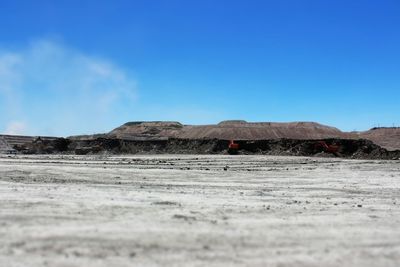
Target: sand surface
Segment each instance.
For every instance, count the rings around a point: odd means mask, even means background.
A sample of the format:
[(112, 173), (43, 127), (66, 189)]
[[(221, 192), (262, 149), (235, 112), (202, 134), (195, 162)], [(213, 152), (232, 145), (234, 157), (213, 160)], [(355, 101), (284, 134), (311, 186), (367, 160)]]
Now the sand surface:
[(0, 266), (87, 266), (317, 266), (397, 266), (400, 262), (400, 161), (371, 161), (290, 157), (252, 156), (176, 156), (161, 155), (154, 156), (110, 157), (92, 156), (0, 156)]

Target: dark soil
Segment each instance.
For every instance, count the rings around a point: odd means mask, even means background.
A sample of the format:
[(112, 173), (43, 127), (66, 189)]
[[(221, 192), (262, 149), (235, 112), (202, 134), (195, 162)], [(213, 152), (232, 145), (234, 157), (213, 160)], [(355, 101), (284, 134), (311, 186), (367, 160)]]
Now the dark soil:
[[(208, 139), (189, 139), (171, 138), (164, 140), (128, 140), (112, 138), (100, 138), (84, 140), (75, 140), (61, 138), (53, 140), (45, 140), (38, 142), (33, 142), (20, 146), (13, 147), (21, 153), (30, 154), (49, 154), (56, 153), (79, 154), (83, 155), (88, 154), (109, 153), (114, 154), (227, 154), (229, 142), (228, 140)], [(274, 139), (272, 140), (241, 140), (235, 142), (239, 144), (238, 154), (245, 154), (279, 155), (296, 156), (319, 156), (338, 157), (360, 159), (400, 159), (400, 150), (394, 151), (389, 151), (367, 140), (339, 139), (308, 140), (286, 139)], [(331, 153), (326, 151), (317, 144), (322, 140), (328, 145), (333, 145), (338, 147), (337, 153)]]

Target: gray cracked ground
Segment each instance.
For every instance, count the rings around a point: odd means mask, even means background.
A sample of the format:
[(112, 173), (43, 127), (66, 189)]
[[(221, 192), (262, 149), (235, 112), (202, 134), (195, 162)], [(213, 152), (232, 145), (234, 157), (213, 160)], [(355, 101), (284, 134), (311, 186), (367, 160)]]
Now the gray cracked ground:
[(252, 156), (161, 156), (110, 157), (92, 156), (0, 156), (0, 266), (225, 266), (400, 266), (400, 161), (371, 161), (290, 157)]

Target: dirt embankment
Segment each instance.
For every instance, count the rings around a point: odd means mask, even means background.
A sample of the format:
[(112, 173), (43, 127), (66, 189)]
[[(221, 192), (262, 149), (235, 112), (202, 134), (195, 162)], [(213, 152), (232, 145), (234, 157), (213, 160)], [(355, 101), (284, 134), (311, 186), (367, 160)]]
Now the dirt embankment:
[(224, 121), (214, 125), (183, 125), (178, 122), (129, 122), (113, 130), (109, 133), (104, 135), (104, 137), (136, 140), (173, 138), (192, 139), (198, 139), (247, 140), (265, 140), (286, 138), (287, 139), (295, 139), (308, 140), (333, 138), (348, 139), (367, 139), (388, 150), (400, 150), (400, 127), (388, 127), (374, 128), (368, 131), (360, 132), (343, 132), (336, 128), (313, 122), (292, 122), (288, 123), (258, 122), (255, 123), (238, 120), (232, 121)]
[(336, 138), (348, 138), (352, 135), (342, 132), (336, 128), (312, 122), (273, 123), (267, 122), (250, 123), (245, 121), (234, 120), (232, 121), (224, 121), (214, 125), (183, 125), (178, 122), (129, 122), (111, 131), (108, 136), (114, 138), (128, 139), (149, 138), (163, 138), (200, 139), (217, 139), (228, 140), (232, 139), (237, 140), (264, 140), (284, 138), (293, 139), (313, 139)]
[(389, 150), (395, 150), (400, 149), (400, 127), (380, 127), (378, 128), (374, 128), (368, 131), (358, 133), (359, 137), (363, 139), (367, 139), (372, 141), (377, 144)]
[[(117, 154), (226, 154), (229, 142), (228, 140), (210, 139), (189, 139), (171, 138), (163, 140), (149, 140), (145, 141), (110, 138), (100, 138), (84, 140), (73, 140), (60, 138), (55, 140), (46, 140), (39, 142), (33, 142), (22, 147), (15, 147), (19, 152), (28, 154), (53, 153), (88, 154), (108, 153)], [(333, 145), (337, 147), (337, 153), (332, 153), (328, 152), (319, 144), (321, 140), (276, 139), (271, 140), (246, 140), (236, 141), (239, 145), (239, 154), (283, 155), (294, 156), (320, 156), (337, 157), (361, 159), (400, 159), (400, 151), (389, 151), (367, 140), (335, 139), (324, 139), (323, 141), (328, 145)]]

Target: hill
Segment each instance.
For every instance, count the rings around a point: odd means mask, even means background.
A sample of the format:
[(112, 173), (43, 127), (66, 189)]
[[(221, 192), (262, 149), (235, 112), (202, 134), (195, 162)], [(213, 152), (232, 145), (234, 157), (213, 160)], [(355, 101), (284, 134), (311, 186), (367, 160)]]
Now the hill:
[(241, 120), (233, 120), (229, 121), (224, 121), (214, 125), (184, 125), (178, 122), (163, 122), (159, 121), (151, 122), (129, 122), (113, 130), (107, 134), (108, 137), (132, 140), (160, 140), (168, 138), (198, 139), (247, 140), (266, 140), (279, 139), (283, 138), (304, 140), (334, 138), (349, 139), (367, 139), (388, 150), (396, 150), (400, 149), (400, 128), (374, 128), (368, 131), (362, 132), (344, 132), (334, 127), (329, 126), (313, 122), (291, 122), (287, 123), (265, 122), (248, 122)]
[(395, 150), (400, 149), (400, 127), (381, 127), (377, 128), (374, 128), (368, 131), (357, 133), (360, 138), (369, 140), (384, 148), (388, 150)]
[(286, 138), (293, 139), (311, 139), (334, 138), (344, 138), (350, 136), (350, 134), (344, 133), (336, 128), (312, 122), (275, 123), (269, 122), (250, 123), (245, 121), (234, 120), (232, 121), (224, 121), (214, 125), (183, 125), (178, 122), (129, 122), (111, 131), (109, 135), (113, 137), (126, 138), (136, 138), (145, 137), (154, 138), (169, 137), (191, 139), (221, 139), (228, 140), (232, 139), (239, 140), (258, 140)]
[[(265, 122), (248, 122), (241, 120), (232, 120), (230, 121), (224, 121), (214, 125), (184, 125), (178, 122), (170, 121), (130, 122), (124, 124), (108, 133), (91, 135), (72, 136), (67, 139), (74, 143), (83, 143), (90, 140), (95, 141), (99, 139), (138, 141), (164, 141), (170, 139), (195, 140), (211, 140), (239, 140), (246, 141), (279, 140), (283, 139), (294, 140), (301, 140), (338, 139), (344, 140), (348, 139), (353, 140), (366, 139), (387, 150), (400, 150), (400, 128), (374, 128), (368, 131), (362, 132), (343, 132), (336, 128), (313, 122), (293, 122), (287, 123)], [(13, 152), (16, 147), (35, 142), (38, 137), (24, 136), (0, 135), (0, 152), (5, 153)], [(44, 141), (50, 141), (55, 140), (55, 137), (40, 137)]]

